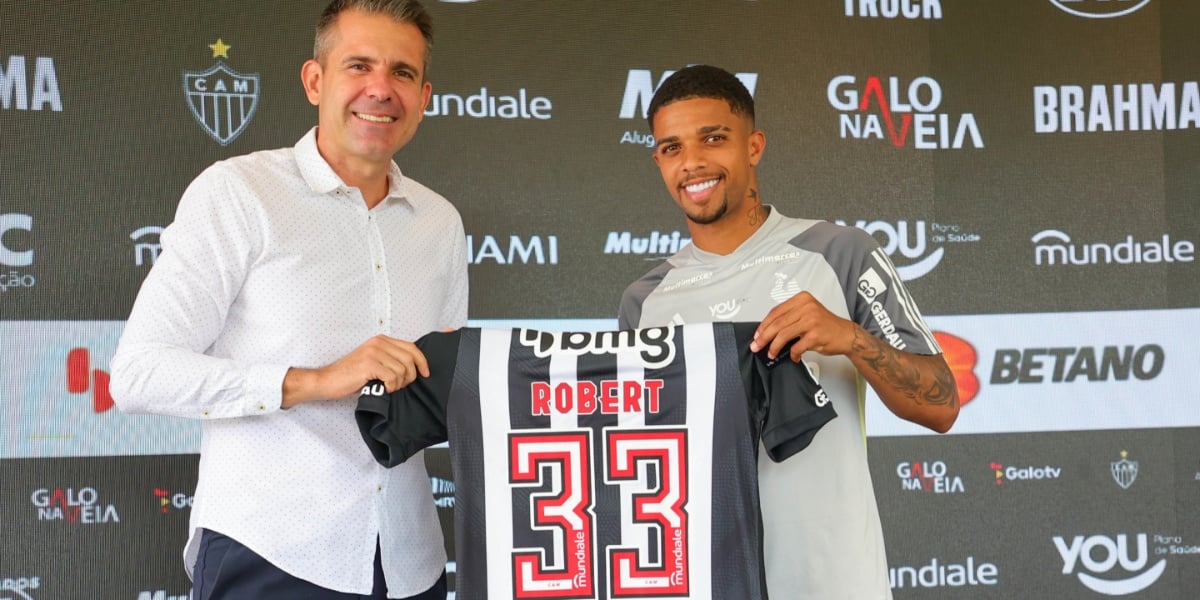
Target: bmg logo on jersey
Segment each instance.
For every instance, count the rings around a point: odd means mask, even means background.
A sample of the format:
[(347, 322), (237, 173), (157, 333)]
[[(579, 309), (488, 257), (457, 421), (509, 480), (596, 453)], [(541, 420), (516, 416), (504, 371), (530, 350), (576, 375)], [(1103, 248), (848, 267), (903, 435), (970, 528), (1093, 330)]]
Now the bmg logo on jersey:
[(671, 363), (675, 358), (674, 326), (617, 331), (606, 331), (554, 332), (522, 329), (519, 338), (522, 344), (533, 349), (536, 357), (545, 358), (555, 353), (568, 354), (617, 354), (627, 351), (639, 352), (643, 365), (649, 368), (661, 368)]
[(101, 503), (96, 489), (92, 487), (57, 489), (40, 488), (33, 491), (30, 496), (31, 504), (36, 507), (38, 521), (63, 521), (74, 524), (103, 524), (121, 521), (115, 505)]
[(827, 97), (831, 106), (839, 111), (839, 130), (841, 138), (889, 140), (896, 149), (910, 146), (922, 150), (961, 149), (965, 147), (984, 148), (984, 142), (973, 112), (954, 115), (936, 111), (941, 106), (943, 93), (939, 81), (927, 76), (917, 77), (906, 85), (894, 76), (883, 79), (877, 76), (867, 76), (860, 86), (857, 76), (847, 74), (834, 77), (827, 86)]
[[(223, 146), (229, 144), (245, 130), (255, 112), (259, 96), (259, 74), (239, 74), (219, 59), (213, 66), (202, 72), (183, 72), (184, 92), (189, 108), (197, 122), (210, 136)], [(228, 52), (232, 47), (219, 39), (208, 46), (212, 51), (212, 58), (229, 58)]]

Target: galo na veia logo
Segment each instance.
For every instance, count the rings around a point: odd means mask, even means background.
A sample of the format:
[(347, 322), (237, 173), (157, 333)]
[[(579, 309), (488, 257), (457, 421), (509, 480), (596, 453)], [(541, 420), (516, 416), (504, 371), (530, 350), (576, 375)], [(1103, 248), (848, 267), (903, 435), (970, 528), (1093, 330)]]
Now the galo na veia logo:
[(228, 59), (231, 46), (218, 39), (215, 43), (207, 45), (212, 51), (212, 57), (219, 60), (204, 72), (183, 72), (183, 86), (188, 105), (195, 119), (206, 132), (222, 145), (228, 145), (246, 129), (256, 109), (259, 95), (259, 74), (244, 75), (232, 70), (222, 59)]

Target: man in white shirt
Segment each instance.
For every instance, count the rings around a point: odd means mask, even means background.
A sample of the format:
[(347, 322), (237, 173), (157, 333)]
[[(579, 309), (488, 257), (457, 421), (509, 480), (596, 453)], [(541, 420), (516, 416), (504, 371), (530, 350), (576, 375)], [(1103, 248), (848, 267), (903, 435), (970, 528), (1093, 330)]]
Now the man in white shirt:
[(313, 57), (300, 72), (308, 100), (318, 107), (318, 125), (291, 148), (252, 153), (213, 164), (191, 183), (162, 239), (163, 252), (139, 293), (112, 364), (112, 393), (121, 410), (201, 419), (203, 431), (198, 483), (184, 562), (194, 584), (192, 598), (445, 598), (444, 544), (421, 459), (384, 470), (363, 444), (352, 413), (363, 383), (382, 379), (390, 392), (430, 373), (424, 356), (410, 341), (426, 333), (465, 325), (468, 295), (465, 238), (459, 214), (444, 198), (402, 174), (391, 157), (413, 137), (432, 90), (426, 74), (432, 35), (429, 15), (412, 0), (335, 0), (319, 20)]

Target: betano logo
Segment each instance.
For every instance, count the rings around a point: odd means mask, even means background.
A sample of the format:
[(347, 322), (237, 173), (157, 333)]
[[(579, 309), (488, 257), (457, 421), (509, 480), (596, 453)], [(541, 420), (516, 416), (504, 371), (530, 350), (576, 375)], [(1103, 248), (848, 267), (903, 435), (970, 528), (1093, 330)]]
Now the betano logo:
[(1070, 14), (1081, 17), (1097, 19), (1118, 17), (1130, 14), (1146, 6), (1151, 0), (1049, 0), (1053, 5)]
[[(1112, 596), (1133, 594), (1149, 587), (1160, 578), (1166, 568), (1166, 558), (1161, 559), (1152, 566), (1144, 570), (1150, 555), (1147, 542), (1147, 533), (1136, 534), (1136, 546), (1131, 554), (1128, 535), (1122, 533), (1113, 538), (1105, 535), (1075, 536), (1068, 542), (1064, 537), (1054, 536), (1052, 540), (1063, 561), (1062, 574), (1067, 575), (1075, 574), (1076, 568), (1081, 565), (1086, 572), (1079, 572), (1076, 577), (1087, 588), (1098, 593)], [(1119, 579), (1113, 579), (1110, 573), (1118, 564), (1129, 576)], [(1161, 543), (1158, 539), (1166, 536), (1155, 536), (1156, 543)]]
[[(260, 91), (258, 74), (242, 74), (233, 70), (219, 59), (214, 65), (202, 72), (183, 71), (183, 87), (188, 106), (196, 121), (210, 136), (223, 146), (227, 145), (244, 132), (256, 110)], [(212, 52), (212, 59), (229, 58), (228, 52), (233, 47), (218, 39), (208, 46)]]
[(933, 331), (934, 339), (942, 349), (943, 355), (955, 378), (959, 397), (960, 407), (966, 405), (976, 397), (980, 389), (980, 382), (974, 371), (978, 361), (977, 353), (973, 345), (963, 338), (941, 331)]
[(1200, 87), (1196, 81), (1185, 81), (1181, 83), (1169, 82), (1158, 83), (1096, 84), (1085, 87), (1080, 85), (1034, 86), (1034, 133), (1109, 132), (1170, 130), (1196, 128), (1200, 127)]
[(850, 17), (878, 18), (893, 19), (901, 18), (913, 20), (940, 20), (942, 16), (942, 9), (940, 0), (844, 0), (845, 16)]
[(941, 105), (943, 92), (937, 80), (927, 76), (921, 76), (904, 85), (897, 76), (888, 77), (885, 84), (883, 79), (877, 76), (868, 76), (860, 87), (856, 75), (836, 75), (827, 85), (827, 99), (831, 106), (840, 112), (840, 138), (885, 140), (885, 134), (895, 148), (908, 147), (910, 139), (912, 148), (924, 150), (961, 149), (968, 143), (975, 148), (984, 148), (984, 143), (973, 112), (957, 115), (935, 112)]
[(89, 349), (84, 348), (73, 348), (68, 353), (66, 361), (66, 371), (67, 391), (73, 394), (82, 394), (91, 391), (93, 411), (97, 413), (103, 413), (113, 408), (114, 402), (109, 390), (110, 375), (106, 371), (91, 368)]
[(33, 80), (31, 86), (28, 77), (28, 61), (24, 55), (9, 55), (4, 66), (0, 68), (0, 108), (5, 110), (14, 109), (20, 111), (32, 110), (41, 112), (47, 105), (53, 113), (64, 111), (57, 78), (55, 63), (53, 57), (36, 57), (33, 70)]

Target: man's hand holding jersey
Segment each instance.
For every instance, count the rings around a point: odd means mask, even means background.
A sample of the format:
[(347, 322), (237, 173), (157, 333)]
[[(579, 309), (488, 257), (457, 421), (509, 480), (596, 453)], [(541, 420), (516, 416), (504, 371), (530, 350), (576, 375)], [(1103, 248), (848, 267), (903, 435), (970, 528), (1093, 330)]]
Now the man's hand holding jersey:
[(378, 380), (384, 383), (388, 392), (407, 386), (419, 376), (429, 377), (429, 369), (426, 356), (411, 342), (377, 334), (340, 359), (326, 366), (314, 369), (291, 367), (284, 378), (282, 407), (287, 408), (304, 402), (343, 398), (358, 393), (367, 381)]
[(843, 355), (851, 361), (884, 402), (897, 416), (942, 433), (947, 432), (957, 417), (959, 406), (958, 392), (953, 375), (941, 354), (925, 355), (897, 350), (883, 340), (875, 337), (858, 324), (833, 314), (808, 292), (801, 292), (786, 301), (775, 306), (760, 323), (750, 348), (756, 352), (766, 348), (772, 358), (783, 352), (790, 342), (791, 346), (787, 351), (793, 361), (800, 362), (803, 353), (811, 350), (826, 356)]

